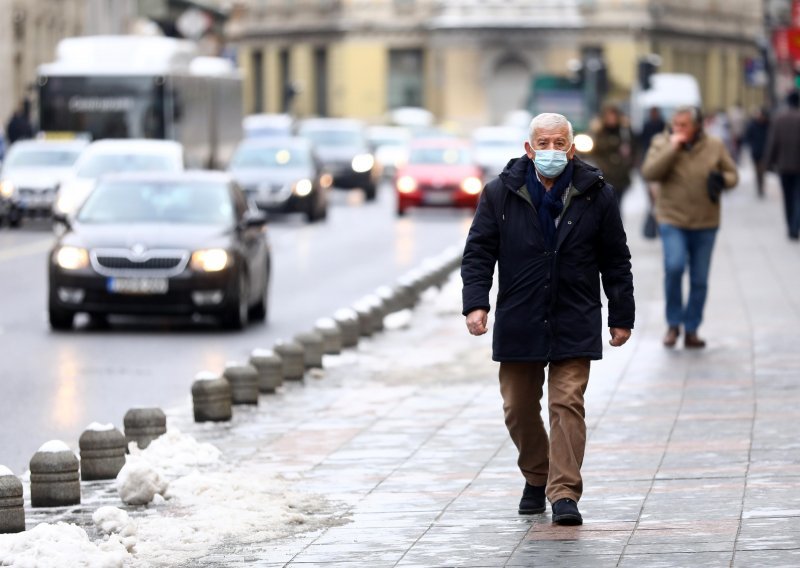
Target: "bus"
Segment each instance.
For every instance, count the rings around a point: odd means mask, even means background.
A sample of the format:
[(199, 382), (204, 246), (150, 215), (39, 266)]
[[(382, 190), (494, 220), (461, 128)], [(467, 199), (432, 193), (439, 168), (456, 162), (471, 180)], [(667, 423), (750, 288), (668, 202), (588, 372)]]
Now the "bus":
[(224, 168), (242, 137), (242, 78), (231, 62), (222, 58), (198, 56), (193, 42), (172, 38), (148, 36), (88, 36), (62, 39), (58, 44), (55, 61), (40, 66), (37, 71), (39, 130), (45, 138), (87, 138), (94, 140), (109, 138), (146, 138), (178, 141), (184, 146), (186, 166), (192, 168)]

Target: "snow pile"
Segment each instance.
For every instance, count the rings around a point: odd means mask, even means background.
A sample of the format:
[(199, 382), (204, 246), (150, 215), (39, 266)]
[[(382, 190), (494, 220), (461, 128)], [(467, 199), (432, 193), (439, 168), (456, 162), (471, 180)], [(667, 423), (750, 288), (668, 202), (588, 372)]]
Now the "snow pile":
[(29, 531), (14, 534), (0, 535), (0, 565), (21, 568), (67, 567), (72, 568), (88, 567), (95, 568), (122, 568), (125, 562), (130, 556), (126, 548), (116, 537), (97, 544), (92, 543), (84, 529), (73, 525), (60, 522), (56, 524), (41, 523)]
[(436, 314), (441, 315), (461, 314), (463, 309), (462, 300), (462, 283), (459, 273), (455, 272), (450, 276), (437, 295), (434, 300), (434, 309)]
[(50, 440), (44, 444), (39, 448), (37, 452), (50, 453), (56, 453), (64, 451), (70, 451), (70, 448), (63, 441), (57, 440)]
[(391, 313), (384, 317), (383, 323), (384, 327), (387, 331), (406, 329), (410, 327), (412, 320), (413, 314), (410, 309), (404, 309), (396, 312)]
[(137, 526), (135, 522), (131, 520), (126, 512), (115, 507), (109, 506), (105, 506), (100, 508), (93, 514), (92, 519), (99, 532), (107, 536), (107, 540), (116, 540), (122, 543), (128, 552), (133, 552), (137, 541)]
[(243, 471), (238, 468), (234, 470), (191, 474), (172, 481), (166, 494), (169, 506), (159, 510), (159, 516), (149, 516), (139, 520), (139, 540), (136, 559), (146, 566), (173, 566), (204, 555), (224, 541), (234, 540), (240, 545), (265, 542), (271, 539), (289, 535), (301, 530), (312, 530), (336, 523), (329, 515), (317, 517), (311, 513), (326, 513), (327, 504), (321, 496), (293, 494), (283, 479), (263, 472)]
[(0, 466), (0, 476), (8, 476), (13, 475), (13, 472), (5, 466), (1, 465)]
[(150, 503), (156, 494), (164, 494), (168, 485), (159, 470), (146, 460), (138, 456), (127, 456), (126, 463), (120, 471), (116, 479), (116, 485), (120, 498), (124, 503), (132, 505), (144, 505)]
[(130, 446), (131, 455), (140, 457), (166, 474), (172, 476), (186, 474), (201, 466), (207, 466), (219, 463), (221, 455), (221, 451), (211, 444), (197, 442), (192, 436), (181, 433), (178, 429), (172, 428), (151, 443), (144, 451), (133, 445)]
[(97, 422), (93, 422), (87, 426), (85, 430), (90, 431), (109, 431), (115, 429), (114, 425), (110, 423), (102, 424)]

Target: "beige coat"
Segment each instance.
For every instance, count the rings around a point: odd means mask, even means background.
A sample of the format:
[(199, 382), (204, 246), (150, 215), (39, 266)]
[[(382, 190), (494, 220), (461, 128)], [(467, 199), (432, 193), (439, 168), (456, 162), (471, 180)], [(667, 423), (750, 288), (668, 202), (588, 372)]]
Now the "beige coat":
[(735, 163), (720, 139), (702, 133), (697, 142), (689, 149), (675, 150), (670, 142), (668, 133), (663, 133), (654, 137), (641, 169), (643, 177), (648, 181), (659, 182), (660, 188), (656, 200), (656, 217), (659, 223), (665, 223), (687, 229), (702, 229), (719, 227), (720, 221), (720, 204), (712, 202), (707, 193), (707, 179), (710, 172), (715, 171), (722, 173), (726, 188), (733, 188), (738, 182), (738, 175)]

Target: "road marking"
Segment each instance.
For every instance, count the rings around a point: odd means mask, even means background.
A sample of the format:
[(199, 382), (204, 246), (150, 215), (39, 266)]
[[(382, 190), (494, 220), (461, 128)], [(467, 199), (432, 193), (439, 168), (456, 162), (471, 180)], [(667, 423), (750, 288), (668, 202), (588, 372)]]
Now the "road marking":
[(23, 245), (12, 245), (5, 250), (0, 250), (0, 262), (15, 259), (20, 257), (38, 254), (46, 251), (50, 249), (53, 243), (52, 238), (49, 238), (37, 241)]

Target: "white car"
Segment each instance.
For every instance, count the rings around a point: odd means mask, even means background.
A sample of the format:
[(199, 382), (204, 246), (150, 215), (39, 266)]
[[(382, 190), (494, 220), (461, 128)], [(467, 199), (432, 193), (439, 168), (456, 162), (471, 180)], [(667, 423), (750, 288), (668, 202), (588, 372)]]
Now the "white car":
[(387, 126), (372, 126), (367, 129), (367, 138), (373, 152), (382, 176), (391, 177), (398, 169), (406, 164), (408, 160), (408, 145), (411, 140), (411, 131), (405, 127)]
[(63, 183), (59, 190), (53, 210), (56, 217), (70, 217), (75, 214), (91, 192), (99, 178), (107, 174), (130, 172), (179, 172), (184, 170), (184, 152), (181, 144), (173, 141), (142, 139), (106, 139), (91, 143), (84, 151), (76, 163), (71, 177)]
[(520, 157), (525, 152), (524, 147), (526, 136), (524, 132), (517, 128), (509, 127), (481, 127), (474, 130), (472, 135), (473, 155), (476, 162), (483, 171), (486, 179), (494, 178), (502, 172), (509, 160)]
[(10, 226), (17, 226), (24, 216), (47, 215), (51, 213), (57, 190), (63, 181), (68, 178), (76, 161), (81, 153), (88, 145), (88, 141), (82, 140), (59, 141), (47, 140), (24, 140), (13, 144), (9, 149), (0, 172), (0, 198), (6, 201), (8, 205), (6, 213)]

